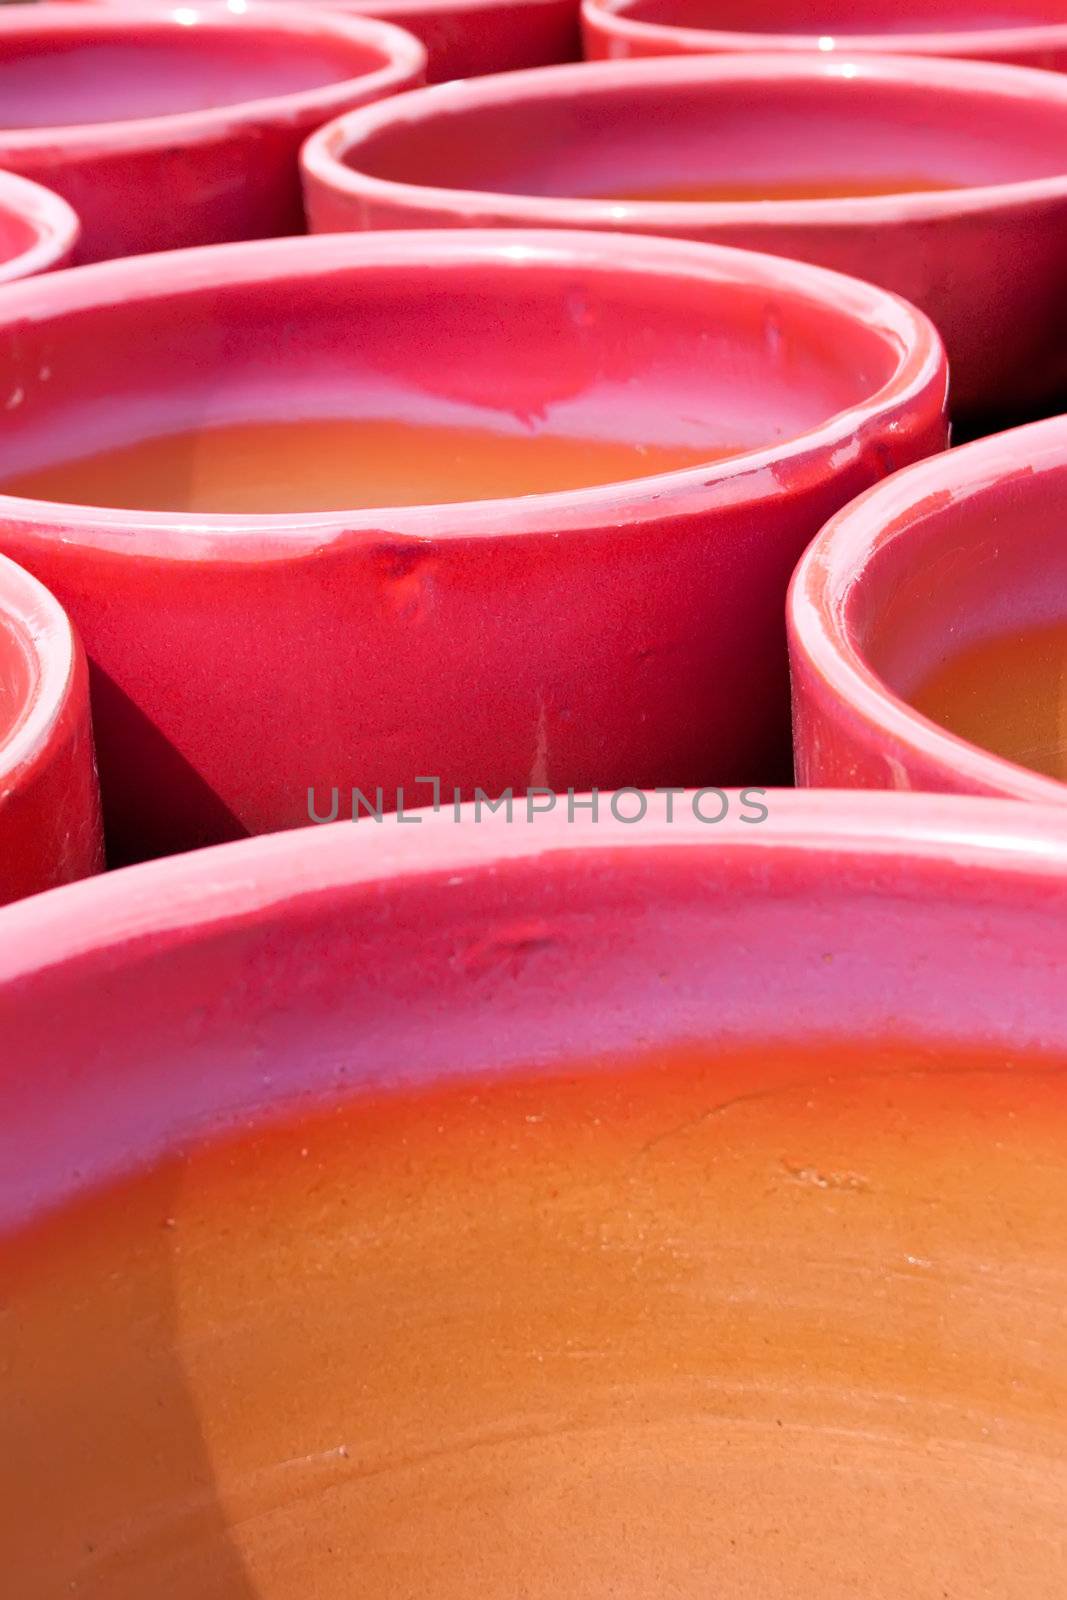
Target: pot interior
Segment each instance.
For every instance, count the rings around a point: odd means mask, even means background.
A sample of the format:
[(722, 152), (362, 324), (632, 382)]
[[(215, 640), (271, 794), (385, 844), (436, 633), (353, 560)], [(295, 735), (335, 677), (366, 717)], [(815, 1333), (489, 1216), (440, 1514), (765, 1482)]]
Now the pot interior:
[[(170, 936), (153, 933), (58, 963), (0, 996), (0, 1020), (22, 1024), (2, 1138), (0, 1263), (5, 1289), (4, 1438), (10, 1474), (5, 1562), (21, 1600), (44, 1600), (74, 1583), (91, 1600), (351, 1596), (455, 1595), (600, 1597), (611, 1590), (701, 1595), (795, 1597), (797, 1569), (829, 1592), (844, 1570), (871, 1596), (921, 1600), (934, 1577), (1024, 1600), (1062, 1590), (1067, 1401), (1062, 1204), (1067, 1187), (1067, 1026), (1062, 995), (1062, 889), (943, 862), (899, 873), (859, 853), (835, 864), (800, 851), (725, 857), (691, 849), (519, 863), (303, 896), (199, 930), (179, 908)], [(1011, 1540), (975, 1540), (975, 1528), (1011, 1529)]]
[(521, 92), (475, 91), (471, 100), (394, 118), (372, 130), (347, 152), (339, 135), (337, 152), (349, 166), (376, 179), (447, 189), (543, 197), (676, 201), (738, 201), (836, 198), (1018, 182), (1063, 174), (1067, 105), (1000, 96), (994, 104), (971, 87), (827, 76), (769, 81), (705, 81), (695, 69), (691, 81), (588, 83), (561, 93), (560, 80), (523, 78)]
[(900, 359), (894, 337), (807, 293), (773, 294), (759, 285), (553, 260), (516, 245), (513, 260), (443, 263), (431, 275), (419, 263), (264, 275), (258, 281), (196, 282), (169, 291), (157, 287), (24, 323), (0, 353), (0, 383), (12, 397), (0, 446), (0, 485), (7, 493), (74, 504), (163, 511), (280, 513), (499, 498), (648, 476), (791, 439), (871, 397), (890, 379)]
[(233, 29), (126, 24), (95, 30), (86, 22), (76, 30), (64, 32), (25, 28), (0, 34), (0, 129), (60, 128), (215, 109), (244, 102), (308, 91), (382, 68), (382, 53), (335, 38), (289, 35), (267, 27)]
[(851, 583), (845, 605), (846, 624), (857, 651), (892, 691), (940, 726), (982, 748), (1043, 775), (1067, 781), (1067, 546), (1062, 509), (1067, 501), (1067, 466), (1032, 471), (1027, 465), (956, 497), (933, 496), (904, 520), (896, 534), (867, 561), (860, 581)]
[(812, 37), (861, 35), (930, 34), (1034, 27), (1067, 22), (1065, 0), (861, 0), (820, 0), (813, 6), (806, 0), (688, 0), (616, 0), (610, 6), (636, 21), (688, 28), (744, 33), (797, 34)]

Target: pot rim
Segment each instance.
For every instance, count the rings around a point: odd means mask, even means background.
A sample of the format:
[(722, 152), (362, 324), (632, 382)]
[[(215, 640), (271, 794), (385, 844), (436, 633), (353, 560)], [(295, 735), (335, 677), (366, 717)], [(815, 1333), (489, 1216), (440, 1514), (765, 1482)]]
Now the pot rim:
[(57, 194), (32, 180), (0, 170), (0, 208), (13, 214), (33, 228), (36, 236), (35, 242), (16, 255), (0, 262), (0, 283), (8, 283), (24, 277), (50, 271), (73, 252), (81, 232), (80, 220), (71, 206)]
[(0, 623), (9, 627), (22, 647), (31, 678), (30, 692), (9, 734), (0, 740), (0, 811), (7, 795), (16, 791), (39, 761), (47, 757), (55, 728), (62, 719), (75, 675), (78, 648), (72, 624), (62, 606), (44, 585), (9, 558), (0, 555)]
[(5, 7), (0, 17), (0, 39), (6, 36), (85, 37), (126, 34), (132, 24), (165, 36), (193, 29), (238, 33), (251, 29), (293, 39), (325, 38), (371, 50), (384, 58), (381, 66), (357, 76), (290, 93), (242, 100), (218, 107), (109, 121), (0, 130), (0, 161), (31, 156), (42, 165), (62, 166), (72, 155), (82, 159), (212, 141), (221, 134), (266, 123), (299, 125), (311, 113), (331, 116), (344, 109), (354, 92), (385, 95), (424, 73), (428, 53), (419, 41), (394, 24), (367, 17), (306, 11), (289, 4), (245, 3), (241, 10), (211, 3), (187, 7), (138, 4), (122, 7), (71, 5), (46, 0), (40, 4)]
[[(315, 9), (385, 20), (412, 15), (446, 17), (453, 14), (494, 10), (570, 9), (574, 0), (364, 0), (369, 9), (365, 12), (355, 9), (360, 0), (315, 0)], [(239, 13), (248, 9), (248, 0), (213, 0), (220, 8)], [(147, 0), (95, 0), (95, 4), (128, 7), (139, 4), (144, 5)], [(172, 9), (177, 0), (166, 0)]]
[[(559, 9), (568, 9), (572, 0), (364, 0), (368, 7), (373, 6), (366, 14), (382, 19), (401, 18), (412, 15), (440, 17), (493, 10), (521, 11)], [(315, 0), (316, 5), (328, 11), (351, 9), (356, 0)], [(233, 0), (224, 0), (228, 6)]]
[[(418, 812), (420, 832), (346, 821), (242, 840), (126, 868), (34, 896), (0, 909), (0, 990), (32, 974), (108, 950), (118, 964), (166, 938), (184, 946), (225, 927), (268, 921), (275, 910), (370, 886), (390, 887), (438, 878), (449, 888), (472, 874), (493, 875), (516, 864), (597, 857), (609, 871), (613, 854), (705, 849), (747, 864), (755, 852), (784, 861), (811, 853), (849, 863), (897, 864), (943, 862), (947, 873), (968, 882), (975, 871), (997, 874), (1008, 890), (1049, 882), (1067, 891), (1067, 838), (1061, 808), (956, 796), (865, 791), (746, 790), (766, 800), (771, 815), (758, 827), (744, 821), (732, 803), (725, 821), (712, 827), (695, 820), (691, 807), (652, 793), (645, 820), (637, 827), (614, 818), (540, 812), (533, 821), (511, 820), (499, 812), (479, 817), (475, 805)], [(738, 799), (738, 791), (709, 791)]]
[(786, 606), (790, 648), (821, 681), (829, 694), (846, 705), (870, 732), (907, 756), (943, 766), (981, 791), (1028, 802), (1067, 803), (1067, 785), (987, 751), (930, 720), (895, 693), (867, 663), (850, 621), (850, 601), (864, 580), (871, 559), (895, 539), (906, 536), (916, 517), (921, 517), (933, 496), (958, 503), (1007, 479), (1067, 469), (1067, 415), (996, 434), (912, 465), (868, 490), (832, 518), (802, 556), (791, 582)]
[(560, 65), (473, 78), (412, 90), (400, 99), (357, 108), (317, 129), (305, 143), (300, 162), (306, 175), (326, 188), (358, 200), (415, 201), (427, 209), (453, 213), (459, 222), (477, 224), (487, 211), (507, 212), (507, 225), (597, 227), (641, 226), (663, 231), (738, 227), (864, 227), (987, 215), (1007, 208), (1067, 197), (1067, 158), (1062, 173), (1049, 177), (923, 192), (801, 200), (743, 201), (617, 201), (591, 198), (535, 196), (414, 184), (367, 175), (345, 164), (359, 142), (391, 126), (427, 123), (474, 108), (510, 105), (527, 97), (531, 103), (580, 99), (595, 91), (610, 93), (634, 85), (704, 85), (710, 91), (720, 84), (753, 83), (770, 92), (786, 81), (830, 84), (854, 80), (915, 90), (970, 90), (977, 101), (1033, 104), (1035, 100), (1067, 109), (1067, 75), (997, 63), (897, 56), (842, 58), (765, 53), (744, 55), (657, 57)]
[(790, 33), (752, 33), (739, 30), (704, 29), (644, 21), (626, 14), (627, 0), (581, 0), (582, 20), (600, 32), (641, 42), (674, 42), (694, 53), (700, 50), (833, 53), (930, 55), (961, 59), (990, 58), (1006, 51), (1038, 54), (1051, 49), (1067, 48), (1067, 22), (1014, 27), (946, 30), (935, 33), (872, 34), (843, 36)]
[(111, 260), (13, 285), (4, 292), (0, 330), (15, 323), (205, 289), (217, 282), (265, 283), (285, 274), (306, 278), (393, 266), (430, 271), (439, 281), (447, 267), (580, 268), (670, 282), (680, 275), (710, 285), (758, 285), (772, 294), (848, 316), (882, 337), (896, 367), (882, 387), (800, 435), (725, 460), (590, 488), (500, 499), (359, 511), (249, 516), (123, 511), (0, 495), (0, 518), (21, 536), (53, 545), (58, 534), (67, 544), (163, 560), (223, 559), (230, 564), (295, 559), (348, 543), (378, 544), (384, 536), (442, 540), (571, 534), (603, 525), (606, 516), (621, 525), (702, 514), (782, 495), (805, 485), (828, 457), (838, 470), (867, 449), (866, 432), (888, 408), (908, 406), (947, 389), (947, 364), (941, 339), (926, 315), (890, 292), (820, 267), (730, 248), (648, 236), (519, 229), (348, 233), (217, 245)]

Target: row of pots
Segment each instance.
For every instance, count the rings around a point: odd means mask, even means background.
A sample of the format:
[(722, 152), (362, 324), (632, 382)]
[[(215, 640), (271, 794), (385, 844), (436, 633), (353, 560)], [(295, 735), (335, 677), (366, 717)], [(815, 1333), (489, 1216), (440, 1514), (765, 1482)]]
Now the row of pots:
[[(439, 415), (550, 419), (547, 430), (643, 446), (650, 410), (664, 418), (663, 449), (706, 443), (732, 417), (727, 459), (626, 482), (519, 499), (363, 513), (245, 517), (97, 510), (5, 495), (4, 547), (66, 607), (87, 647), (110, 855), (118, 863), (299, 824), (358, 789), (397, 806), (429, 772), (446, 791), (782, 781), (790, 774), (783, 599), (795, 562), (828, 518), (885, 476), (946, 444), (944, 352), (928, 321), (874, 288), (784, 262), (654, 240), (469, 232), (477, 222), (604, 226), (726, 240), (834, 263), (914, 293), (947, 332), (958, 411), (1044, 399), (1062, 385), (1067, 348), (1061, 305), (1067, 178), (1059, 169), (1067, 78), (961, 63), (820, 63), (740, 58), (554, 68), (429, 89), (345, 115), (307, 141), (302, 163), (313, 228), (377, 230), (361, 240), (283, 241), (112, 263), (8, 289), (0, 320), (6, 343), (3, 474), (120, 442), (132, 411), (165, 429), (242, 409), (277, 415), (317, 390), (387, 381), (415, 419), (432, 393)], [(1027, 616), (1056, 565), (1053, 502), (1063, 440), (1056, 422), (926, 466), (831, 524), (800, 570), (791, 602), (797, 768), (802, 782), (953, 788), (1059, 798), (1061, 785), (970, 749), (901, 703), (951, 622), (975, 633), (1006, 582)], [(145, 169), (174, 204), (118, 206), (103, 151), (173, 159), (198, 116), (241, 145), (240, 170), (262, 159), (264, 121), (285, 129), (286, 152), (264, 186), (270, 215), (291, 211), (300, 136), (338, 107), (403, 87), (421, 70), (420, 48), (378, 24), (274, 13), (267, 19), (222, 13), (106, 19), (103, 36), (127, 50), (186, 48), (231, 74), (308, 38), (372, 69), (361, 78), (274, 102), (27, 136), (59, 172), (74, 147), (99, 216), (189, 218), (156, 161)], [(733, 144), (716, 130), (720, 163), (733, 172), (755, 136), (752, 91), (797, 133), (782, 145), (803, 170), (841, 119), (870, 136), (843, 142), (848, 160), (878, 171), (893, 127), (921, 129), (916, 164), (971, 160), (970, 187), (901, 196), (709, 205), (550, 199), (544, 191), (662, 178), (670, 150), (699, 166), (709, 97), (736, 118)], [(93, 870), (101, 852), (84, 739), (64, 732), (86, 715), (77, 648), (65, 636), (62, 671), (43, 663), (15, 678), (37, 710), (36, 734), (9, 741), (10, 807), (59, 762), (70, 848), (20, 846), (2, 890), (7, 898)], [(988, 585), (942, 589), (904, 645), (885, 643), (891, 588), (881, 544), (925, 564), (938, 538), (923, 499), (1023, 479), (1011, 502), (1040, 558), (1031, 581), (996, 548)], [(8, 275), (61, 263), (74, 247), (75, 220), (67, 204), (13, 177), (4, 193), (20, 245)], [(22, 11), (0, 41), (100, 40), (70, 7)], [(47, 649), (65, 627), (14, 575), (9, 636), (21, 661), (35, 654), (25, 615), (48, 615)], [(428, 240), (390, 231), (407, 223), (467, 228)], [(197, 186), (220, 151), (209, 139), (185, 174)], [(214, 180), (210, 203), (249, 196)], [(358, 310), (361, 348), (338, 336)], [(975, 115), (992, 131), (986, 148), (973, 139)], [(854, 583), (861, 557), (872, 572), (868, 592)], [(510, 172), (522, 176), (527, 196), (507, 195)], [(193, 230), (226, 236), (201, 214)], [(52, 684), (48, 717), (36, 685)]]
[[(945, 326), (961, 415), (1049, 401), (1064, 378), (1062, 91), (1048, 74), (879, 62), (833, 70), (738, 62), (564, 68), (424, 91), (343, 117), (305, 146), (307, 202), (320, 237), (216, 241), (298, 226), (297, 146), (337, 105), (179, 118), (78, 129), (78, 194), (63, 184), (64, 141), (38, 140), (85, 224), (80, 259), (128, 255), (53, 274), (76, 247), (74, 212), (24, 180), (0, 180), (0, 248), (10, 239), (0, 329), (0, 897), (0, 986), (0, 1359), (6, 1572), (21, 1600), (268, 1597), (438, 1594), (767, 1593), (852, 1591), (910, 1600), (954, 1580), (1019, 1600), (1063, 1591), (1062, 1120), (1067, 1079), (1067, 787), (967, 745), (907, 705), (945, 647), (1054, 618), (1064, 589), (1067, 417), (948, 451), (946, 348), (924, 310), (821, 261), (915, 292)], [(636, 477), (504, 498), (307, 514), (124, 510), (37, 498), (14, 480), (136, 438), (233, 421), (314, 418), (336, 393), (418, 423), (628, 452)], [(551, 171), (605, 192), (620, 143), (660, 183), (663, 123), (691, 151), (711, 94), (737, 109), (755, 89), (790, 95), (798, 164), (827, 140), (873, 163), (881, 141), (842, 138), (863, 102), (879, 128), (921, 125), (984, 179), (971, 193), (780, 204), (758, 240), (751, 207), (550, 200)], [(394, 48), (387, 28), (185, 14), (186, 38), (219, 66), (324, 27), (342, 49)], [(511, 1187), (464, 1143), (446, 1099), (457, 1088), (516, 1156)], [(551, 1085), (619, 1084), (572, 1141)], [(357, 1100), (357, 1139), (330, 1164), (314, 1117)], [(404, 1093), (415, 1136), (379, 1146), (376, 1099)], [(690, 1238), (650, 1181), (659, 1151), (678, 1200), (702, 1219)], [(284, 1145), (313, 1196), (301, 1212), (270, 1154)], [(522, 1155), (533, 1136), (558, 1152), (562, 1191)], [(488, 3), (484, 30), (554, 8)], [(1058, 803), (861, 792), (885, 785)], [(170, 857), (74, 884), (102, 867), (105, 816), (111, 862)], [(189, 229), (209, 247), (138, 256)], [(151, 94), (150, 22), (110, 34), (139, 41)], [(205, 1186), (198, 1158), (222, 1147), (223, 1182)], [(418, 74), (416, 44), (373, 76)], [(514, 1127), (493, 1095), (511, 1081), (523, 1113)], [(642, 1130), (631, 1162), (611, 1140)]]
[[(776, 253), (849, 273), (899, 293), (933, 317), (953, 365), (953, 413), (981, 431), (990, 417), (1028, 416), (1057, 402), (1067, 383), (1067, 330), (1060, 291), (1067, 266), (1067, 76), (965, 62), (763, 55), (553, 67), (466, 80), (396, 97), (424, 78), (423, 46), (385, 23), (267, 6), (233, 13), (221, 7), (190, 14), (45, 3), (3, 14), (0, 59), (14, 130), (0, 131), (0, 166), (46, 184), (72, 204), (82, 223), (75, 258), (83, 262), (168, 248), (302, 233), (305, 204), (312, 231), (475, 226), (571, 227), (670, 235)], [(780, 191), (779, 200), (744, 198), (745, 183)], [(676, 198), (684, 186), (713, 198)], [(310, 134), (303, 154), (303, 204), (297, 154)]]
[(665, 0), (582, 0), (582, 24), (586, 55), (593, 59), (693, 53), (806, 51), (922, 55), (998, 61), (1060, 71), (1067, 67), (1067, 7), (1062, 0), (1009, 0), (1008, 4), (945, 5), (944, 0), (877, 0), (858, 7), (853, 0), (825, 0), (814, 10), (801, 0)]
[[(857, 8), (848, 0), (821, 5), (815, 18), (798, 0), (763, 0), (755, 7), (747, 0), (673, 0), (581, 0), (579, 41), (579, 0), (355, 0), (318, 0), (319, 8), (378, 18), (400, 25), (428, 49), (430, 82), (574, 60), (582, 43), (588, 59), (765, 51), (921, 55), (995, 61), (1061, 71), (1067, 63), (1067, 6), (1060, 0), (1006, 7), (980, 0), (961, 16), (947, 16), (937, 0), (910, 7), (902, 16), (894, 3)], [(102, 0), (127, 7), (139, 0)]]
[[(437, 238), (403, 233), (266, 242), (124, 261), (8, 287), (0, 311), (10, 405), (0, 451), (3, 470), (124, 423), (106, 404), (116, 395), (159, 426), (234, 408), (253, 388), (264, 415), (373, 376), (417, 420), (432, 394), (437, 417), (547, 416), (572, 436), (648, 442), (649, 407), (661, 418), (665, 449), (707, 436), (732, 409), (736, 455), (631, 481), (525, 497), (375, 511), (253, 516), (118, 511), (6, 498), (3, 548), (67, 607), (92, 661), (94, 719), (113, 860), (130, 860), (305, 823), (356, 789), (418, 804), (418, 779), (435, 775), (446, 792), (771, 782), (789, 777), (788, 694), (783, 606), (790, 575), (812, 538), (789, 597), (797, 761), (801, 781), (1062, 798), (1062, 785), (974, 750), (907, 707), (904, 697), (951, 640), (983, 637), (997, 616), (1021, 625), (1047, 619), (1063, 580), (1060, 505), (1067, 462), (1067, 422), (1058, 418), (937, 456), (946, 442), (944, 353), (933, 327), (917, 312), (875, 288), (793, 263), (668, 240), (473, 231)], [(58, 758), (68, 776), (56, 784), (81, 860), (41, 848), (63, 879), (91, 869), (99, 848), (86, 809), (85, 676), (55, 603), (11, 568), (10, 633), (38, 662), (22, 679), (37, 731), (8, 746), (7, 768), (34, 775)], [(26, 892), (32, 854), (5, 884), (5, 893)], [(338, 334), (359, 313), (359, 345)]]

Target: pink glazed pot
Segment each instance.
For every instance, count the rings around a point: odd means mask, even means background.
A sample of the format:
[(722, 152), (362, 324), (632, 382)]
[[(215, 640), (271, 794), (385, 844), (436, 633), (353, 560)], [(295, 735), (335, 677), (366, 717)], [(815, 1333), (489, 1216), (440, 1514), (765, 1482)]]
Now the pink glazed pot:
[[(38, 573), (69, 604), (94, 668), (94, 702), (111, 848), (126, 859), (309, 822), (309, 789), (358, 788), (416, 805), (422, 776), (461, 791), (759, 781), (788, 770), (788, 697), (782, 608), (791, 571), (808, 541), (833, 512), (891, 470), (944, 447), (946, 370), (938, 335), (918, 312), (876, 289), (796, 263), (668, 241), (606, 235), (468, 232), (283, 240), (104, 265), (10, 289), (0, 308), (0, 383), (23, 394), (0, 437), (0, 478), (180, 429), (274, 419), (370, 418), (431, 428), (478, 426), (492, 439), (620, 444), (632, 473), (666, 452), (697, 464), (629, 480), (461, 503), (254, 516), (134, 512), (0, 496), (0, 546)], [(710, 461), (724, 443), (740, 454)]]
[[(427, 51), (427, 80), (433, 83), (477, 75), (579, 60), (581, 53), (577, 0), (316, 0), (316, 9), (378, 18), (403, 28), (421, 42)], [(126, 6), (139, 0), (92, 0), (96, 2)], [(243, 9), (242, 0), (225, 0), (231, 10)]]
[(153, 7), (116, 10), (44, 3), (0, 8), (0, 166), (40, 181), (71, 202), (83, 225), (77, 260), (89, 261), (174, 247), (304, 232), (296, 155), (305, 136), (337, 113), (423, 82), (425, 57), (421, 46), (400, 30), (364, 19), (331, 18), (316, 11), (253, 5), (236, 15), (222, 7), (165, 11)]
[(0, 284), (68, 265), (75, 248), (79, 232), (79, 221), (71, 207), (57, 195), (37, 184), (8, 173), (0, 172)]
[[(939, 327), (949, 351), (954, 415), (1034, 410), (1067, 390), (1067, 321), (1062, 312), (1067, 274), (1067, 77), (980, 64), (890, 59), (842, 62), (807, 57), (728, 57), (563, 67), (436, 88), (341, 119), (313, 135), (303, 154), (307, 210), (312, 231), (415, 226), (503, 225), (597, 227), (713, 241), (813, 261), (880, 284), (921, 306)], [(684, 187), (780, 189), (794, 184), (912, 183), (925, 178), (963, 187), (840, 198), (665, 200), (630, 198)]]
[(97, 872), (103, 863), (100, 805), (90, 720), (88, 678), (83, 651), (62, 608), (43, 586), (8, 559), (0, 558), (0, 904)]
[(670, 823), (661, 798), (640, 825), (417, 814), (418, 827), (366, 824), (252, 841), (119, 873), (7, 909), (0, 924), (0, 1260), (6, 1293), (0, 1390), (11, 1460), (5, 1563), (19, 1600), (49, 1600), (75, 1586), (86, 1600), (351, 1594), (399, 1597), (466, 1594), (476, 1547), (479, 1598), (510, 1600), (519, 1570), (530, 1598), (703, 1594), (712, 1569), (720, 1599), (793, 1594), (798, 1548), (813, 1593), (842, 1595), (856, 1574), (871, 1600), (922, 1600), (950, 1574), (990, 1579), (1004, 1600), (1052, 1599), (1065, 1584), (1062, 1193), (1067, 1182), (1067, 843), (1061, 813), (978, 800), (769, 793), (764, 823), (702, 826), (682, 796)]
[(590, 59), (755, 51), (807, 51), (920, 55), (981, 59), (1054, 70), (1067, 68), (1067, 0), (866, 0), (859, 6), (851, 0), (757, 0), (583, 0), (582, 21), (586, 54)]
[(788, 614), (793, 681), (797, 778), (801, 784), (947, 791), (1065, 803), (1067, 785), (975, 747), (919, 714), (906, 701), (947, 659), (985, 640), (1067, 622), (1067, 418), (1059, 418), (982, 440), (898, 475), (832, 520), (802, 560), (791, 588)]

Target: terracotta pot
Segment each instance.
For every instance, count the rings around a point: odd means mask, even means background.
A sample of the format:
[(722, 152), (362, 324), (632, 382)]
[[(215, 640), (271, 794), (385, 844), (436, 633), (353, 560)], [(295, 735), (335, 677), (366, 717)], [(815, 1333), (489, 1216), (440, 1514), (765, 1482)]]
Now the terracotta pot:
[(71, 202), (82, 223), (79, 262), (191, 245), (304, 232), (296, 158), (302, 138), (339, 112), (424, 81), (425, 54), (417, 41), (385, 24), (272, 6), (232, 12), (221, 6), (165, 11), (150, 6), (108, 10), (61, 3), (0, 8), (0, 166), (38, 180)]
[(1067, 5), (1064, 0), (982, 0), (946, 7), (945, 0), (920, 0), (901, 5), (899, 0), (873, 0), (857, 9), (854, 0), (824, 0), (814, 9), (806, 0), (772, 0), (754, 5), (748, 0), (636, 0), (585, 0), (581, 14), (586, 53), (590, 59), (750, 51), (806, 51), (916, 55), (981, 59), (1060, 71), (1067, 65)]
[(103, 863), (100, 805), (90, 718), (88, 678), (83, 651), (62, 608), (41, 584), (6, 558), (0, 557), (0, 904), (98, 872)]
[(117, 874), (12, 907), (0, 917), (0, 1210), (4, 1439), (18, 1465), (6, 1489), (5, 1568), (19, 1600), (47, 1600), (75, 1585), (85, 1600), (340, 1598), (359, 1590), (386, 1599), (470, 1596), (473, 1549), (479, 1598), (510, 1600), (520, 1571), (528, 1596), (703, 1595), (712, 1569), (720, 1600), (793, 1596), (799, 1551), (813, 1593), (921, 1600), (952, 1575), (1017, 1600), (1063, 1592), (1064, 1419), (1062, 1198), (1067, 1187), (1067, 842), (1060, 810), (938, 798), (768, 793), (758, 826), (736, 804), (721, 825), (698, 823), (689, 797), (651, 801), (643, 823), (432, 816), (259, 840)]
[(78, 237), (79, 221), (73, 210), (58, 196), (38, 185), (8, 173), (0, 172), (0, 284), (68, 265)]
[(978, 748), (930, 721), (906, 703), (945, 662), (985, 640), (1067, 622), (1067, 536), (1062, 509), (1067, 486), (1067, 418), (1057, 418), (965, 446), (923, 467), (902, 473), (831, 521), (802, 560), (791, 589), (788, 614), (793, 681), (797, 776), (802, 784), (947, 791), (1045, 801), (1067, 802), (1067, 785)]
[[(577, 60), (581, 54), (577, 0), (316, 0), (316, 9), (375, 17), (405, 29), (423, 44), (428, 54), (427, 77), (430, 82)], [(132, 0), (93, 0), (97, 2), (128, 6)]]
[(413, 463), (442, 428), (477, 424), (490, 440), (581, 441), (583, 453), (616, 446), (633, 478), (612, 482), (461, 503), (258, 516), (129, 512), (0, 497), (0, 545), (39, 574), (70, 607), (94, 668), (94, 706), (111, 845), (125, 859), (309, 822), (309, 789), (384, 790), (387, 808), (418, 802), (420, 776), (464, 791), (761, 779), (790, 768), (783, 600), (798, 554), (831, 513), (890, 470), (943, 447), (946, 372), (938, 336), (922, 315), (878, 290), (797, 264), (661, 239), (470, 232), (277, 241), (122, 262), (12, 288), (0, 307), (0, 379), (24, 390), (0, 437), (0, 476), (179, 429), (274, 418), (384, 418), (426, 429), (407, 448)]
[[(884, 59), (850, 63), (766, 56), (564, 67), (443, 87), (352, 115), (318, 131), (303, 155), (307, 209), (312, 231), (416, 226), (501, 225), (593, 227), (681, 236), (768, 251), (832, 267), (890, 288), (927, 311), (939, 327), (949, 351), (955, 415), (1034, 408), (1067, 388), (1067, 324), (1061, 312), (1067, 268), (1067, 78), (979, 64)], [(735, 194), (747, 184), (911, 182), (923, 177), (968, 188), (819, 199), (672, 201), (617, 198), (708, 183)]]

